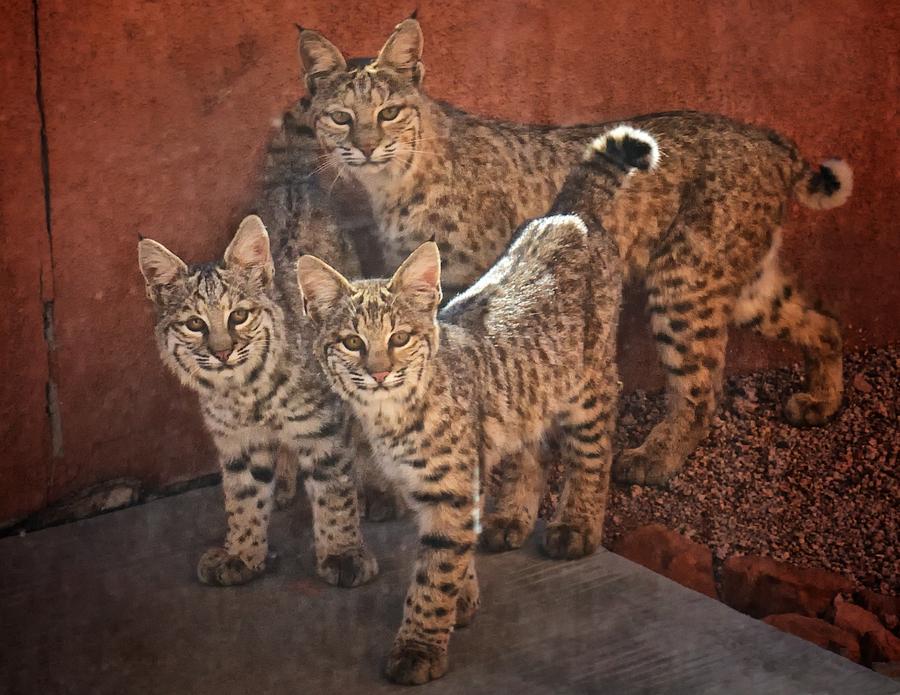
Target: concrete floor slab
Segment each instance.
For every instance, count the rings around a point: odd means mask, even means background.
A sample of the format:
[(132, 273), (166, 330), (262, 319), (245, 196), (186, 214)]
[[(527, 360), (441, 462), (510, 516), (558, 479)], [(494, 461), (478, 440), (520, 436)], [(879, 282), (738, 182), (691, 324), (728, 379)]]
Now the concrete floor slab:
[[(379, 674), (399, 620), (416, 537), (410, 521), (366, 525), (365, 533), (381, 564), (382, 574), (369, 586), (348, 590), (329, 587), (314, 578), (308, 521), (297, 510), (276, 515), (271, 537), (281, 556), (279, 571), (246, 587), (204, 588), (192, 577), (195, 560), (225, 532), (220, 490), (208, 488), (65, 526), (0, 541), (0, 693), (180, 694), (379, 693), (410, 691), (386, 683)], [(899, 693), (897, 683), (743, 615), (604, 550), (578, 563), (553, 562), (540, 556), (533, 544), (518, 552), (478, 558), (484, 605), (473, 625), (452, 637), (450, 673), (419, 690), (423, 693), (682, 693), (699, 694)]]

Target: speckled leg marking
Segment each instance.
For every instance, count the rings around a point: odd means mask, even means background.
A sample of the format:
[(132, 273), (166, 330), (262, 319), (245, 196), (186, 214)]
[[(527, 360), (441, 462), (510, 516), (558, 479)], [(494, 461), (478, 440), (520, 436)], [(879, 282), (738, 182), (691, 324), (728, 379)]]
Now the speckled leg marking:
[[(386, 676), (392, 681), (403, 684), (421, 684), (441, 676), (447, 671), (449, 639), (455, 625), (470, 622), (478, 604), (477, 581), (473, 567), (476, 537), (474, 527), (474, 505), (461, 499), (459, 505), (437, 504), (424, 506), (419, 515), (419, 550), (415, 566), (415, 578), (409, 589), (404, 608), (404, 618), (387, 661)], [(457, 617), (458, 606), (464, 608), (464, 614)], [(478, 466), (473, 460), (469, 466)]]
[(703, 263), (691, 264), (679, 259), (677, 247), (651, 266), (647, 279), (652, 330), (667, 381), (667, 414), (639, 447), (622, 452), (615, 463), (613, 475), (620, 482), (655, 485), (663, 485), (681, 469), (685, 459), (706, 435), (721, 391), (728, 325), (736, 292), (731, 283), (723, 279), (723, 271), (703, 268)]
[(562, 421), (562, 454), (567, 466), (566, 478), (554, 517), (546, 529), (543, 544), (544, 553), (555, 559), (577, 559), (593, 553), (600, 545), (612, 464), (612, 435), (614, 430), (618, 388), (618, 379), (614, 362), (610, 361), (575, 397), (571, 409)]
[(483, 521), (480, 541), (483, 549), (494, 552), (501, 552), (519, 548), (529, 536), (534, 527), (540, 504), (540, 499), (544, 484), (544, 474), (534, 448), (526, 447), (519, 454), (504, 461), (501, 465), (501, 483), (497, 496), (497, 505), (493, 512), (486, 515)]
[(213, 548), (204, 553), (197, 566), (198, 579), (205, 584), (221, 586), (243, 584), (265, 572), (268, 548), (267, 531), (273, 503), (275, 455), (274, 443), (222, 458), (223, 487), (228, 524), (228, 531), (224, 548)]
[(313, 525), (317, 572), (322, 579), (330, 584), (343, 587), (353, 587), (366, 583), (377, 575), (378, 567), (376, 559), (365, 547), (360, 531), (355, 479), (352, 472), (352, 454), (336, 451), (320, 457), (314, 461), (311, 474), (305, 483), (313, 511)]
[(784, 406), (784, 416), (793, 425), (823, 425), (840, 407), (843, 392), (842, 339), (838, 322), (809, 303), (777, 266), (777, 240), (772, 252), (766, 257), (760, 275), (742, 291), (735, 309), (735, 322), (752, 328), (764, 336), (786, 340), (802, 348), (805, 360), (806, 390), (790, 396)]

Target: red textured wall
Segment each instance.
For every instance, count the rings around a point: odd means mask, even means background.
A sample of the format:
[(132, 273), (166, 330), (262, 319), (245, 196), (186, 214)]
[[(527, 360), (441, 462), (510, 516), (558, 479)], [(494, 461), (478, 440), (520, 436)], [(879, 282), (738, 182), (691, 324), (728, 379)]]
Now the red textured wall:
[[(351, 55), (374, 55), (395, 23), (414, 7), (380, 0), (333, 2), (98, 1), (38, 0), (39, 39), (49, 158), (51, 229), (45, 225), (31, 1), (13, 0), (0, 32), (3, 73), (0, 274), (7, 306), (1, 316), (4, 372), (0, 401), (4, 444), (0, 469), (0, 521), (28, 513), (74, 490), (109, 478), (134, 475), (153, 487), (213, 471), (215, 464), (192, 397), (163, 372), (151, 340), (152, 310), (145, 298), (134, 256), (138, 232), (155, 237), (190, 259), (218, 254), (254, 195), (255, 180), (272, 120), (300, 93), (293, 22), (320, 29)], [(426, 37), (427, 88), (431, 93), (475, 112), (520, 120), (574, 123), (684, 107), (715, 111), (774, 127), (796, 140), (811, 159), (839, 153), (855, 165), (858, 187), (847, 207), (823, 214), (800, 210), (786, 231), (786, 249), (807, 282), (844, 315), (849, 347), (897, 340), (900, 287), (897, 182), (898, 19), (896, 5), (878, 2), (631, 2), (624, 0), (481, 2), (419, 0), (418, 7)], [(643, 317), (631, 311), (623, 340), (623, 371), (632, 384), (654, 382)], [(732, 368), (747, 369), (790, 354), (742, 336), (736, 343)], [(57, 384), (61, 433), (53, 437), (45, 399), (48, 378)], [(53, 301), (53, 343), (46, 340), (41, 319), (43, 302)]]

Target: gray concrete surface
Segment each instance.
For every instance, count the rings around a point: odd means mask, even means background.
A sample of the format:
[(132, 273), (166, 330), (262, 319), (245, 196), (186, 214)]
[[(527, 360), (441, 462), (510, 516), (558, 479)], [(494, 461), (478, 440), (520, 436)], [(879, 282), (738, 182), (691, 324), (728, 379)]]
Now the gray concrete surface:
[[(379, 671), (400, 615), (416, 535), (409, 521), (367, 525), (366, 533), (382, 564), (382, 575), (371, 585), (351, 590), (331, 588), (313, 577), (308, 524), (300, 511), (283, 512), (274, 519), (273, 539), (281, 554), (279, 571), (249, 586), (227, 589), (202, 587), (193, 578), (193, 565), (201, 551), (218, 540), (224, 525), (219, 489), (208, 488), (73, 524), (0, 541), (0, 692), (5, 694), (106, 693), (178, 694), (361, 693), (410, 692), (384, 682)], [(533, 546), (517, 552), (478, 558), (484, 607), (472, 626), (453, 635), (450, 673), (419, 690), (425, 693), (582, 693), (875, 694), (900, 692), (898, 684), (828, 652), (784, 634), (605, 551), (575, 564), (542, 559)]]

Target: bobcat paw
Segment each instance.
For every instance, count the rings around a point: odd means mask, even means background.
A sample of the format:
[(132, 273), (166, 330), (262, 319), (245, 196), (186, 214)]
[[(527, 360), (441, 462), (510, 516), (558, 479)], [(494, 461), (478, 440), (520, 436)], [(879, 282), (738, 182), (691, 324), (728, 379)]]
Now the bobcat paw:
[(506, 518), (491, 514), (485, 518), (480, 538), (481, 548), (491, 552), (503, 552), (520, 548), (531, 531), (521, 520), (514, 518)]
[(326, 582), (332, 585), (347, 588), (355, 587), (366, 583), (375, 577), (378, 573), (378, 566), (376, 558), (364, 547), (351, 549), (339, 554), (329, 555), (319, 564), (317, 571), (320, 577)]
[(398, 684), (411, 685), (423, 684), (427, 682), (441, 677), (446, 673), (448, 666), (448, 654), (446, 648), (417, 642), (401, 642), (395, 644), (388, 658), (385, 670), (385, 676), (391, 681)]
[(405, 515), (407, 508), (401, 497), (392, 490), (382, 490), (377, 488), (366, 486), (359, 492), (364, 510), (364, 518), (374, 522), (388, 521), (400, 518)]
[(628, 449), (622, 452), (613, 463), (612, 474), (613, 479), (617, 482), (642, 485), (665, 486), (680, 468), (678, 462), (668, 461), (663, 458), (649, 454), (643, 446), (635, 449)]
[(801, 392), (793, 395), (786, 401), (783, 410), (786, 421), (795, 426), (819, 426), (825, 424), (838, 408), (840, 403), (832, 405), (815, 398), (810, 394)]
[(455, 628), (464, 628), (471, 624), (480, 606), (480, 596), (476, 585), (475, 592), (468, 592), (465, 590), (458, 596), (456, 605)]
[(244, 584), (265, 573), (267, 564), (265, 560), (256, 567), (249, 567), (242, 558), (236, 555), (229, 554), (224, 548), (216, 547), (208, 550), (201, 556), (197, 566), (197, 576), (201, 583), (213, 586), (232, 586)]
[(544, 535), (543, 546), (544, 551), (550, 558), (571, 560), (581, 558), (593, 553), (600, 543), (600, 534), (596, 530), (577, 527), (570, 524), (555, 522), (548, 525)]

